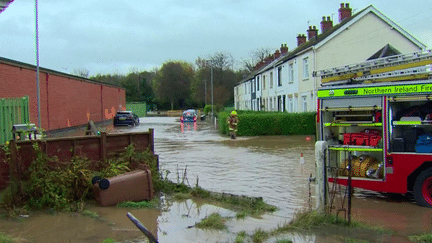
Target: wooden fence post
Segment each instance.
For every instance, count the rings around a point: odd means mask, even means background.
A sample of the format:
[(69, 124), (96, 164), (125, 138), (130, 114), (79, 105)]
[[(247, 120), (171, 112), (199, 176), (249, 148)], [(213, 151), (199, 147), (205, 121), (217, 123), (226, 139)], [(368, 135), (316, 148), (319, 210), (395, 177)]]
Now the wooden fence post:
[(154, 129), (150, 128), (149, 130), (150, 136), (149, 134), (149, 139), (148, 143), (150, 148), (153, 153), (154, 153)]
[(101, 132), (100, 137), (100, 145), (101, 159), (104, 163), (106, 159), (106, 132)]

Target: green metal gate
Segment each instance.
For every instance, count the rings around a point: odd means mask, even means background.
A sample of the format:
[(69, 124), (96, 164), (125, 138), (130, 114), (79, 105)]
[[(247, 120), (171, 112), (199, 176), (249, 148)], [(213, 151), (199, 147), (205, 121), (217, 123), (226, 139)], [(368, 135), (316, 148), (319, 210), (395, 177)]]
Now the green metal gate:
[(140, 102), (135, 102), (131, 103), (126, 103), (126, 109), (130, 111), (132, 111), (140, 117), (145, 117), (147, 114), (147, 107), (146, 102), (138, 103)]
[(11, 131), (14, 124), (26, 124), (30, 123), (29, 110), (29, 100), (28, 96), (18, 98), (0, 98), (0, 144), (6, 144), (4, 143), (14, 138)]

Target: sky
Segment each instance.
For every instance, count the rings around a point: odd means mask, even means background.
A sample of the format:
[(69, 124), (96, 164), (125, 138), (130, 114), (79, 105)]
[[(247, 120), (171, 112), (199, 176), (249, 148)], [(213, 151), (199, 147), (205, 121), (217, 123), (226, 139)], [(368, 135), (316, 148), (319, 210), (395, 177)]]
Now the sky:
[[(69, 74), (75, 69), (88, 69), (90, 76), (98, 74), (126, 74), (133, 70), (148, 71), (170, 60), (181, 60), (194, 63), (198, 57), (205, 58), (220, 52), (232, 55), (235, 60), (235, 67), (241, 67), (242, 60), (251, 60), (251, 52), (262, 48), (279, 49), (282, 44), (287, 44), (290, 50), (296, 49), (297, 34), (306, 34), (309, 25), (319, 28), (323, 16), (332, 16), (334, 25), (338, 23), (338, 10), (341, 3), (349, 3), (354, 14), (372, 4), (376, 8), (428, 47), (432, 49), (432, 6), (429, 0), (384, 0), (374, 1), (358, 0), (347, 2), (332, 0), (266, 0), (214, 0), (210, 1), (196, 0), (159, 0), (155, 1), (141, 0), (116, 1), (110, 0), (72, 1), (68, 0), (38, 0), (39, 52), (39, 66)], [(36, 65), (35, 0), (14, 0), (0, 15), (0, 57)]]

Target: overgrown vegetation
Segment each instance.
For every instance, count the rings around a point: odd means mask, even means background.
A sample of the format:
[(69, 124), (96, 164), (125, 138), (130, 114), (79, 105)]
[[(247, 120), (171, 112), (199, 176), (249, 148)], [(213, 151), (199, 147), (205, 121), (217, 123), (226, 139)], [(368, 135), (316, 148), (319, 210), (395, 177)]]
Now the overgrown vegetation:
[(0, 242), (5, 243), (12, 243), (16, 241), (11, 237), (7, 235), (0, 233)]
[(432, 241), (432, 234), (423, 234), (421, 235), (416, 235), (410, 236), (408, 237), (410, 241), (418, 243), (431, 243)]
[(246, 232), (244, 231), (240, 231), (237, 235), (234, 242), (237, 243), (243, 243), (247, 236)]
[(221, 230), (226, 228), (225, 223), (227, 219), (227, 218), (222, 217), (220, 214), (216, 213), (213, 213), (194, 225), (198, 228), (205, 229), (214, 229)]
[[(316, 130), (315, 112), (294, 113), (276, 112), (267, 112), (245, 111), (238, 111), (238, 116), (239, 120), (238, 127), (238, 135), (243, 136), (277, 135), (308, 135), (315, 134)], [(223, 111), (218, 113), (219, 131), (223, 134), (228, 134), (228, 130), (227, 119), (229, 115), (229, 111)]]
[[(330, 215), (319, 214), (318, 212), (314, 211), (303, 211), (296, 214), (293, 220), (286, 224), (280, 226), (276, 229), (269, 231), (265, 231), (261, 229), (257, 229), (252, 235), (248, 235), (244, 233), (240, 236), (238, 235), (235, 242), (250, 242), (244, 240), (249, 239), (255, 243), (260, 243), (265, 241), (271, 237), (276, 237), (279, 235), (286, 233), (299, 231), (310, 230), (313, 228), (321, 228), (337, 226), (342, 227), (346, 229), (353, 228), (351, 229), (357, 228), (355, 229), (365, 230), (370, 233), (377, 234), (387, 234), (391, 235), (392, 232), (384, 230), (380, 227), (373, 227), (354, 221), (349, 224), (346, 220)], [(349, 242), (368, 242), (361, 239), (355, 239), (347, 237), (343, 237), (344, 241)], [(287, 239), (280, 239), (276, 242), (292, 242), (291, 240)]]
[[(40, 150), (36, 142), (33, 147), (36, 157), (27, 170), (23, 171), (18, 167), (9, 162), (11, 170), (10, 177), (10, 185), (0, 195), (0, 207), (10, 212), (9, 215), (14, 215), (16, 211), (23, 210), (48, 208), (56, 210), (82, 211), (84, 207), (84, 200), (93, 199), (93, 186), (91, 180), (95, 175), (105, 178), (111, 177), (139, 168), (150, 168), (155, 190), (162, 188), (162, 183), (157, 166), (157, 159), (154, 154), (148, 150), (143, 152), (137, 152), (132, 145), (128, 146), (123, 154), (120, 154), (117, 158), (104, 161), (92, 161), (86, 158), (78, 157), (73, 158), (70, 162), (62, 162), (55, 158), (50, 158)], [(9, 147), (4, 147), (5, 153), (8, 157), (10, 154)]]
[(134, 202), (130, 201), (120, 202), (122, 203), (117, 204), (117, 207), (126, 208), (156, 208), (159, 204), (159, 198), (157, 197), (156, 196), (153, 200), (149, 201)]

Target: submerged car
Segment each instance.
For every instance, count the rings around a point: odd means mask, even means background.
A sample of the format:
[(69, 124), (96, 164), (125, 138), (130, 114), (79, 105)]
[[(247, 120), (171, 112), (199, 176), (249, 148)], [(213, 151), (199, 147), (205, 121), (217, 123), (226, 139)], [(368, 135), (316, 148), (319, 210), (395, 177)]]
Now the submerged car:
[(113, 121), (113, 125), (116, 126), (126, 125), (127, 126), (135, 126), (139, 125), (140, 121), (139, 122), (139, 117), (131, 111), (118, 111), (114, 117)]
[(197, 120), (197, 111), (193, 109), (189, 109), (183, 112), (181, 117), (180, 120), (182, 122), (196, 122)]

